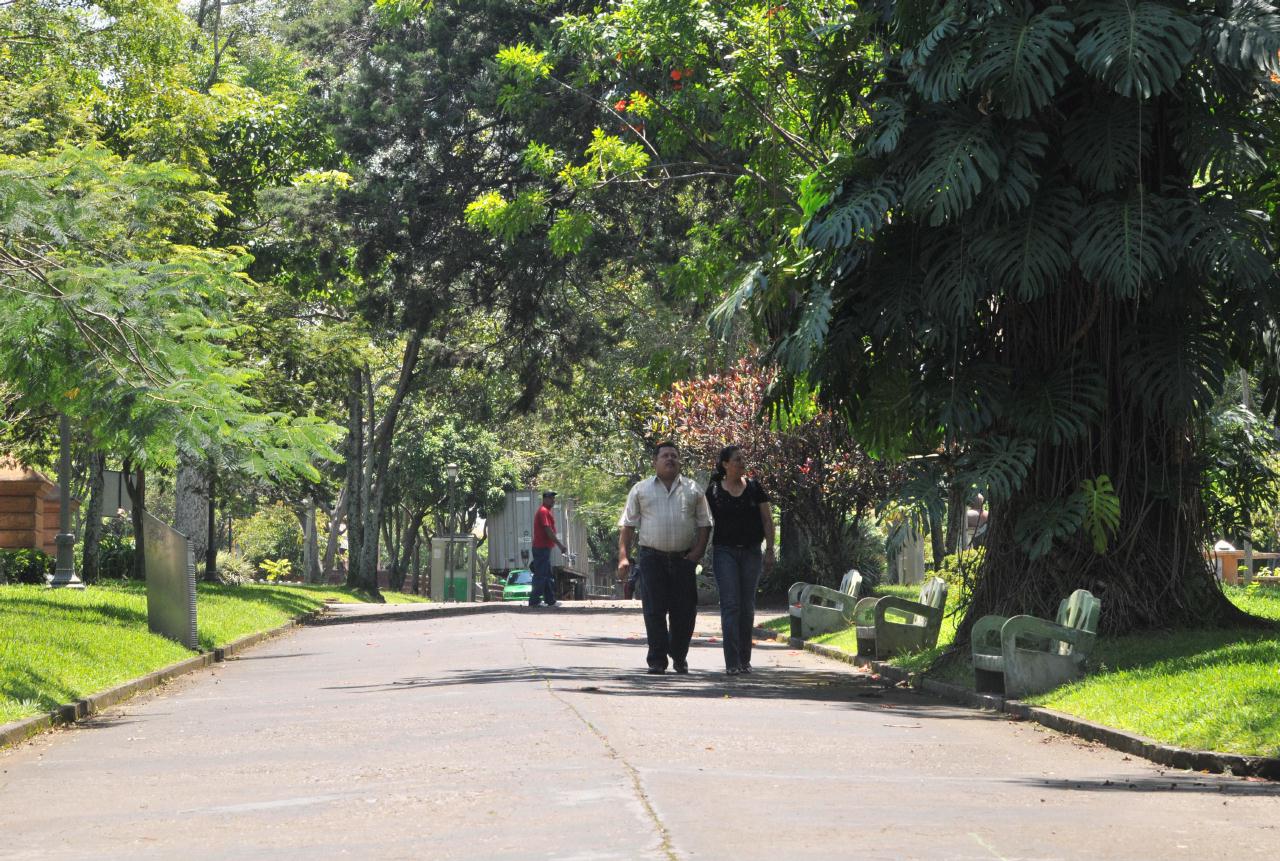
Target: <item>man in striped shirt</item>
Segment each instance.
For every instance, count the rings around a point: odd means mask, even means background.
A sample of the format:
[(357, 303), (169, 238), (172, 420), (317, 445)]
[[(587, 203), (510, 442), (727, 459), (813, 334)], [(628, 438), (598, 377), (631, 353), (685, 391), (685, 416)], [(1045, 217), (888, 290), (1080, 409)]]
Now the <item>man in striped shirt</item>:
[(695, 624), (697, 599), (696, 566), (702, 556), (710, 534), (711, 518), (707, 500), (701, 488), (680, 473), (681, 465), (678, 449), (672, 442), (659, 442), (654, 451), (655, 476), (639, 481), (632, 487), (618, 524), (620, 529), (618, 573), (623, 581), (630, 575), (632, 564), (629, 551), (633, 538), (638, 544), (639, 585), (648, 642), (647, 665), (650, 674), (664, 674), (670, 656), (675, 673), (688, 673), (687, 655)]

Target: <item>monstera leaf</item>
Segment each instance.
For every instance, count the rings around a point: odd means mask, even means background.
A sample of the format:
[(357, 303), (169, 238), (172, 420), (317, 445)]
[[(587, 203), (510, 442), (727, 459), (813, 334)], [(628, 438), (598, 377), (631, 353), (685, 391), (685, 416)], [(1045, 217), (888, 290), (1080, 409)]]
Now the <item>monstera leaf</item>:
[(1063, 130), (1062, 148), (1063, 154), (1076, 176), (1087, 185), (1101, 192), (1110, 192), (1122, 187), (1124, 181), (1134, 175), (1140, 158), (1149, 148), (1148, 128), (1151, 123), (1151, 112), (1136, 111), (1132, 102), (1116, 97), (1103, 97), (1082, 105), (1071, 115)]
[(1075, 189), (1065, 186), (1045, 193), (1009, 223), (981, 236), (973, 242), (973, 254), (985, 276), (1022, 301), (1031, 301), (1056, 289), (1072, 265), (1072, 241), (1082, 215), (1081, 197)]
[(1014, 537), (1032, 560), (1042, 558), (1051, 551), (1056, 541), (1068, 538), (1078, 532), (1085, 519), (1084, 500), (1080, 494), (1073, 494), (1063, 499), (1056, 499), (1028, 504), (1017, 516), (1014, 528)]
[(904, 201), (910, 209), (924, 217), (930, 226), (939, 226), (962, 215), (972, 204), (985, 185), (996, 180), (1000, 172), (1000, 157), (991, 128), (976, 115), (952, 114), (924, 132), (909, 146), (904, 160), (912, 165), (904, 190)]
[(985, 24), (983, 49), (970, 75), (977, 89), (991, 92), (1007, 116), (1016, 119), (1024, 118), (1048, 104), (1067, 75), (1073, 51), (1071, 40), (1075, 25), (1067, 18), (1064, 6), (1050, 6), (1033, 15), (1028, 4), (1017, 14), (999, 15)]
[(1101, 80), (1122, 96), (1148, 98), (1160, 95), (1172, 87), (1192, 57), (1193, 48), (1200, 36), (1200, 28), (1181, 12), (1156, 2), (1133, 2), (1129, 0), (1105, 0), (1086, 4), (1078, 17), (1079, 27), (1084, 33), (1077, 46), (1076, 58), (1085, 72)]
[(1156, 282), (1164, 272), (1172, 250), (1170, 236), (1165, 228), (1160, 200), (1154, 196), (1137, 194), (1127, 199), (1099, 202), (1088, 208), (1073, 246), (1073, 253), (1085, 277), (1103, 287), (1119, 298), (1132, 298), (1138, 295), (1143, 286)]

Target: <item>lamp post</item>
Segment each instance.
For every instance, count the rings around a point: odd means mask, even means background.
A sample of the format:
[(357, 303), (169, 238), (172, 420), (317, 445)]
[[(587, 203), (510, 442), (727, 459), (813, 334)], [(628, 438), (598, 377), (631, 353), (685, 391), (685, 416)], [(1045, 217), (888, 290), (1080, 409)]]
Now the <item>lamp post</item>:
[(60, 439), (59, 490), (60, 505), (59, 514), (59, 531), (55, 538), (56, 546), (56, 563), (55, 572), (47, 585), (54, 588), (84, 589), (84, 584), (75, 571), (74, 549), (75, 537), (71, 525), (71, 507), (70, 484), (71, 463), (70, 442), (70, 422), (66, 413), (60, 415), (59, 427)]
[(448, 516), (449, 532), (447, 537), (445, 567), (446, 571), (446, 601), (448, 597), (448, 591), (455, 574), (454, 567), (455, 556), (454, 549), (456, 528), (455, 524), (456, 482), (459, 472), (459, 468), (456, 462), (446, 464), (446, 473), (448, 480)]

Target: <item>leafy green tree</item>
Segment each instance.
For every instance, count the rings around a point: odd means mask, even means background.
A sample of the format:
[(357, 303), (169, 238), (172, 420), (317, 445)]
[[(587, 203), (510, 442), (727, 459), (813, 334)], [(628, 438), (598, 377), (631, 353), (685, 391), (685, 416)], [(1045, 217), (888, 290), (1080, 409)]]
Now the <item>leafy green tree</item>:
[(1236, 618), (1200, 556), (1206, 523), (1199, 497), (1198, 425), (1231, 367), (1263, 362), (1262, 399), (1274, 411), (1279, 378), (1272, 369), (1277, 247), (1257, 214), (1272, 143), (1261, 118), (1274, 109), (1280, 18), (1270, 4), (1097, 0), (1082, 4), (889, 2), (866, 4), (836, 26), (865, 42), (867, 49), (848, 59), (844, 78), (830, 89), (863, 120), (850, 154), (810, 175), (802, 201), (808, 220), (799, 238), (810, 259), (802, 274), (763, 305), (786, 319), (775, 350), (796, 376), (820, 384), (822, 395), (885, 449), (923, 443), (951, 452), (959, 480), (986, 493), (992, 508), (985, 563), (968, 612), (1051, 612), (1061, 596), (1081, 586), (1104, 598), (1103, 626), (1110, 631)]

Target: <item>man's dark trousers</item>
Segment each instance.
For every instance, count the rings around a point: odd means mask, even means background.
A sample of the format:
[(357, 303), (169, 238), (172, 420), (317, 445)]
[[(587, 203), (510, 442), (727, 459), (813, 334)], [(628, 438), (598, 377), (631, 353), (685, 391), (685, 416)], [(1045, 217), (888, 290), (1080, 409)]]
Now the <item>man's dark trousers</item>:
[(640, 588), (648, 646), (647, 663), (651, 669), (666, 669), (668, 654), (677, 666), (687, 663), (687, 656), (695, 624), (697, 602), (696, 563), (684, 559), (686, 552), (666, 553), (641, 546), (639, 550)]
[(538, 606), (540, 602), (545, 600), (547, 606), (556, 606), (555, 587), (555, 580), (551, 565), (551, 548), (532, 548), (531, 568), (533, 575), (529, 603), (529, 607)]

